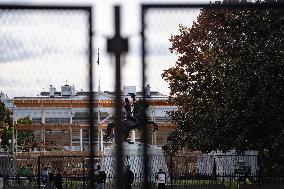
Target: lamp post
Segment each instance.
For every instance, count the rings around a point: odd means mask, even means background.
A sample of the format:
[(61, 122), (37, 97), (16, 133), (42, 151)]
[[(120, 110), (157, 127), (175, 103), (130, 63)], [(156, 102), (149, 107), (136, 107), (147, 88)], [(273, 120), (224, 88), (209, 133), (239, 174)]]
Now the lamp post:
[(11, 148), (12, 152), (13, 155), (13, 143), (11, 147), (11, 144), (11, 139), (8, 140), (9, 146), (9, 150)]
[(2, 138), (0, 138), (0, 151), (3, 152), (3, 148), (1, 144), (2, 142)]

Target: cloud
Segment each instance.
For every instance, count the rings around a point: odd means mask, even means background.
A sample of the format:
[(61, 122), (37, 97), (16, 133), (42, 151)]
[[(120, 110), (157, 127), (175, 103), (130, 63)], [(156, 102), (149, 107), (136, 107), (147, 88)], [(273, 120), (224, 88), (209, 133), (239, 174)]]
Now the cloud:
[[(78, 89), (82, 88), (87, 89), (88, 73), (87, 67), (88, 59), (87, 55), (88, 41), (88, 15), (79, 11), (20, 11), (6, 11), (0, 10), (0, 68), (1, 72), (0, 79), (0, 86), (3, 91), (11, 96), (33, 96), (39, 92), (43, 87), (47, 88), (51, 84), (60, 87), (67, 79), (69, 84), (74, 84)], [(175, 64), (176, 56), (170, 53), (168, 49), (170, 45), (169, 41), (170, 35), (178, 33), (178, 24), (182, 23), (189, 26), (197, 16), (198, 10), (189, 9), (185, 10), (180, 10), (172, 9), (164, 12), (160, 10), (148, 12), (146, 20), (146, 43), (148, 55), (147, 58), (147, 78), (153, 90), (158, 90), (164, 93), (168, 93), (167, 84), (161, 78), (162, 71)], [(140, 3), (147, 1), (124, 1), (120, 3), (124, 6), (122, 20), (122, 32), (126, 33), (130, 38), (130, 50), (126, 58), (126, 63), (122, 75), (123, 84), (141, 86), (141, 39), (139, 33), (141, 31), (140, 24)], [(94, 49), (100, 48), (100, 68), (101, 80), (104, 90), (114, 90), (114, 65), (111, 58), (106, 52), (106, 35), (113, 33), (113, 24), (112, 5), (115, 3), (105, 3), (109, 6), (100, 5), (104, 3), (97, 1), (94, 11), (95, 15), (94, 21), (95, 31), (95, 37), (94, 41), (96, 45)], [(96, 85), (98, 81), (97, 73), (94, 75)], [(94, 56), (94, 63), (97, 57), (95, 51)], [(34, 2), (44, 2), (38, 0)]]
[(31, 59), (50, 54), (69, 54), (76, 55), (86, 54), (88, 45), (87, 41), (88, 37), (88, 29), (87, 14), (85, 14), (81, 11), (44, 11), (30, 10), (32, 11), (22, 10), (18, 11), (12, 10), (0, 10), (0, 22), (1, 26), (0, 33), (0, 63), (5, 63), (20, 60)]

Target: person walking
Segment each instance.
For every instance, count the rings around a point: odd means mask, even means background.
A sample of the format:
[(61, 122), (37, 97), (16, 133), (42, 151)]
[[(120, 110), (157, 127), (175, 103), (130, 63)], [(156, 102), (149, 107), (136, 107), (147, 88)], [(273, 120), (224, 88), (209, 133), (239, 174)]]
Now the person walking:
[(43, 168), (42, 176), (43, 176), (42, 182), (45, 186), (48, 182), (48, 175), (49, 177), (48, 168), (46, 167)]
[(101, 170), (101, 166), (99, 165), (97, 165), (97, 169), (95, 171), (95, 175), (96, 189), (102, 189), (103, 184), (106, 182), (106, 174), (105, 172)]
[(133, 187), (131, 186), (134, 181), (134, 174), (130, 169), (130, 165), (128, 165), (127, 164), (126, 169), (124, 173), (125, 185), (125, 189), (130, 189)]
[(48, 175), (48, 182), (45, 186), (45, 189), (54, 189), (54, 179), (55, 175), (54, 177), (54, 171), (52, 170)]
[(157, 172), (156, 177), (158, 188), (159, 189), (165, 189), (166, 177), (166, 173), (160, 168), (158, 174)]
[(63, 189), (62, 184), (63, 186), (62, 176), (60, 171), (58, 170), (57, 169), (54, 179), (54, 185), (56, 189)]

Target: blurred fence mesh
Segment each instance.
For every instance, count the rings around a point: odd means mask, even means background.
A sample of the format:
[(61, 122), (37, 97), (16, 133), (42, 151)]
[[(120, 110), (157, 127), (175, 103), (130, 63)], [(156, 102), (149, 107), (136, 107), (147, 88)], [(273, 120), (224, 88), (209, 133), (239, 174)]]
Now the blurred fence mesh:
[[(46, 10), (4, 9), (0, 7), (0, 90), (12, 97), (26, 97), (47, 95), (51, 84), (61, 92), (60, 86), (69, 84), (76, 86), (78, 91), (82, 89), (88, 89), (89, 55), (89, 12), (81, 10)], [(174, 65), (177, 59), (177, 55), (171, 53), (169, 49), (171, 45), (169, 41), (170, 36), (179, 33), (179, 25), (191, 26), (200, 12), (200, 8), (154, 8), (148, 7), (143, 14), (145, 23), (144, 32), (146, 67), (146, 75), (147, 81), (151, 81), (151, 87), (163, 93), (168, 93), (162, 86), (167, 84), (161, 79), (153, 79), (164, 70)], [(235, 179), (240, 177), (234, 175), (234, 165), (239, 162), (239, 157), (230, 156), (214, 158), (210, 156), (190, 157), (169, 157), (163, 156), (151, 157), (148, 165), (151, 170), (149, 179), (154, 188), (156, 172), (162, 166), (168, 175), (173, 174), (168, 183), (172, 180), (171, 187), (180, 188), (186, 188), (182, 184), (191, 184), (197, 188), (202, 188), (194, 184), (219, 184), (223, 186), (228, 183), (220, 182), (225, 178), (235, 184)], [(63, 146), (70, 146), (69, 150), (88, 152), (89, 141), (89, 128), (83, 129), (78, 126), (77, 132), (66, 127), (65, 123), (77, 122), (82, 123), (85, 127), (90, 115), (80, 109), (73, 117), (69, 115), (74, 112), (62, 111), (55, 109), (49, 112), (49, 117), (43, 119), (44, 115), (32, 118), (34, 123), (60, 124), (59, 128), (55, 129), (53, 136), (49, 136), (53, 142), (57, 140), (62, 142), (64, 136), (68, 136), (64, 144), (60, 146), (55, 142), (50, 145), (59, 151), (63, 151)], [(43, 157), (39, 163), (36, 158), (28, 157), (34, 176), (42, 171), (36, 166), (57, 168), (79, 177), (84, 177), (91, 165), (89, 161), (80, 157), (74, 158), (52, 157)], [(127, 164), (131, 164), (135, 174), (135, 184), (139, 185), (143, 182), (142, 167), (143, 157), (125, 156), (123, 161)], [(102, 157), (96, 159), (104, 163), (102, 168), (108, 173), (107, 183), (110, 189), (114, 186), (113, 179), (116, 179), (115, 170), (115, 157)], [(8, 156), (1, 159), (1, 164), (4, 168), (2, 174), (12, 173), (16, 174), (15, 170), (27, 165), (24, 158), (17, 158), (18, 164), (13, 163), (13, 159)], [(258, 167), (256, 155), (247, 159), (253, 172), (252, 176), (256, 176)], [(22, 114), (15, 112), (14, 116), (19, 118), (31, 114), (38, 114), (29, 109)], [(86, 177), (75, 183), (74, 188), (85, 188)], [(43, 132), (47, 136), (52, 134), (40, 130), (34, 134), (43, 143)], [(102, 142), (103, 136), (99, 136), (101, 141), (96, 139), (97, 143)], [(66, 180), (65, 184), (73, 183)], [(213, 176), (214, 165), (216, 169)], [(99, 117), (100, 113), (106, 112), (97, 112)], [(216, 179), (216, 175), (221, 177)]]
[(177, 57), (175, 54), (171, 54), (170, 50), (171, 44), (169, 40), (171, 35), (175, 35), (179, 33), (179, 25), (190, 26), (195, 22), (200, 11), (200, 8), (192, 8), (188, 7), (180, 8), (166, 8), (152, 7), (149, 5), (148, 9), (144, 9), (144, 18), (145, 26), (144, 30), (145, 40), (145, 48), (146, 56), (145, 54), (146, 69), (147, 67), (146, 74), (147, 81), (151, 82), (151, 87), (161, 89), (162, 94), (166, 94), (169, 92), (165, 87), (161, 87), (162, 85), (166, 86), (167, 84), (161, 77), (157, 80), (157, 74), (162, 74), (163, 70), (167, 69), (171, 67), (176, 63)]
[(65, 84), (74, 85), (83, 89), (87, 89), (88, 77), (88, 64), (89, 16), (87, 11), (81, 10), (54, 10), (50, 9), (46, 10), (4, 9), (0, 9), (0, 68), (1, 72), (0, 77), (0, 86), (2, 91), (12, 97), (19, 96), (34, 96), (39, 95), (41, 91), (48, 91), (50, 84), (58, 88)]

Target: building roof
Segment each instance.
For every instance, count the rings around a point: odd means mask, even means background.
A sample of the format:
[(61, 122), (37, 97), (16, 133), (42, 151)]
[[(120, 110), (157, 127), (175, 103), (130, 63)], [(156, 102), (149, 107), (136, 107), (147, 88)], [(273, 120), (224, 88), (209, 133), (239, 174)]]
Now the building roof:
[[(68, 100), (71, 96), (61, 96), (61, 92), (54, 92), (54, 97), (50, 97), (50, 93), (46, 91), (44, 91), (40, 93), (40, 96), (36, 97), (15, 97), (15, 99), (18, 98), (42, 98), (46, 97), (51, 98), (61, 98), (65, 99), (68, 98)], [(115, 97), (115, 92), (111, 91), (106, 91), (102, 92), (92, 92), (95, 97), (101, 99), (102, 99), (103, 96), (105, 96), (105, 98), (112, 99)], [(168, 99), (168, 96), (164, 95), (157, 91), (151, 91), (150, 94), (150, 96), (144, 96), (147, 98), (157, 98), (162, 99), (160, 98), (167, 99)], [(86, 97), (90, 95), (90, 92), (86, 91), (80, 91), (76, 92), (75, 96), (73, 96), (72, 97), (80, 97)], [(136, 92), (136, 97), (139, 98), (143, 97), (143, 92)], [(121, 96), (124, 97), (126, 96), (124, 94), (123, 96), (123, 91), (121, 91)], [(129, 96), (131, 95), (126, 95)]]

